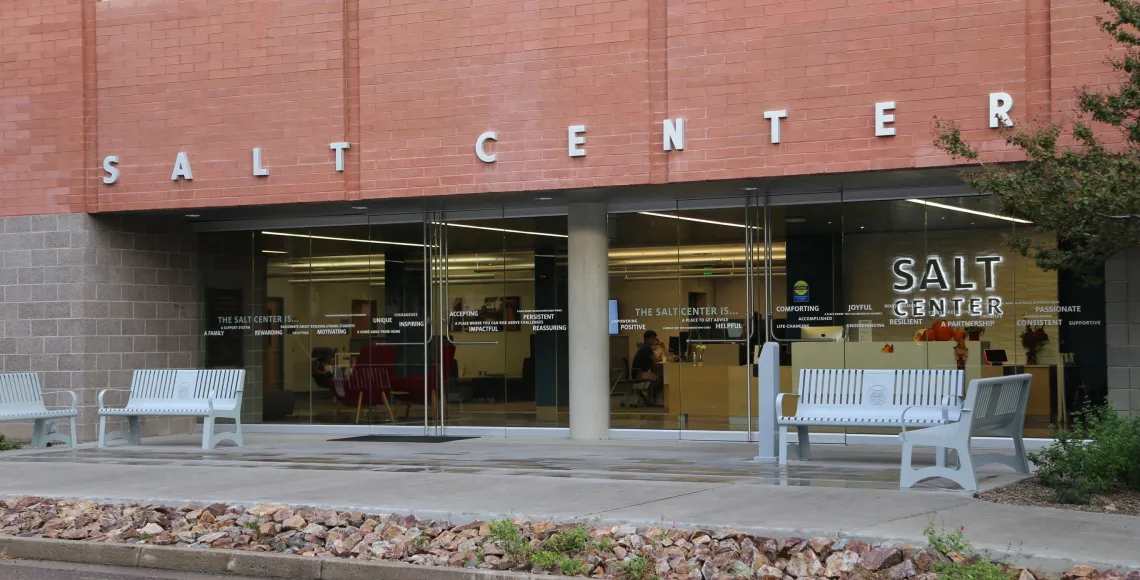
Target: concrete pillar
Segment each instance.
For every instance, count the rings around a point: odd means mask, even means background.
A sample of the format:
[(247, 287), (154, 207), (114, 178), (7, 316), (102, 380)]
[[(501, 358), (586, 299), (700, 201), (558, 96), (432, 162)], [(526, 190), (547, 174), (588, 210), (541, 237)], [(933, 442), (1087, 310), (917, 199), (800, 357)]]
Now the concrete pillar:
[(568, 248), (569, 372), (569, 418), (571, 438), (581, 440), (599, 440), (608, 438), (610, 419), (608, 355), (608, 253), (607, 214), (605, 204), (594, 202), (570, 203), (568, 210)]

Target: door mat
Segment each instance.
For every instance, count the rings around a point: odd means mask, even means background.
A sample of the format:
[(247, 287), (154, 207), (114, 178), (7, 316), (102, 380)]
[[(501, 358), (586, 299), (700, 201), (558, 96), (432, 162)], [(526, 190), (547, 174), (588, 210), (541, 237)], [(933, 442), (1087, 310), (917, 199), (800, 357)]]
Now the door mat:
[(404, 443), (440, 443), (479, 438), (477, 437), (451, 436), (412, 436), (390, 435), (366, 435), (343, 438), (333, 439), (329, 440), (331, 442), (381, 442)]

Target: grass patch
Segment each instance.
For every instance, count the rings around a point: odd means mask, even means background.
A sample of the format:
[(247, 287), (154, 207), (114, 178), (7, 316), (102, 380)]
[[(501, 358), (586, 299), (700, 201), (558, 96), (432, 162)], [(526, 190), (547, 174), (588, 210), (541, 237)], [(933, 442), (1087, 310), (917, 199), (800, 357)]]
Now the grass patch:
[(654, 573), (654, 568), (646, 558), (638, 555), (623, 562), (620, 567), (620, 571), (624, 580), (660, 580)]
[(506, 519), (491, 522), (491, 539), (497, 542), (511, 560), (516, 563), (524, 563), (528, 561), (531, 554), (530, 544), (522, 536), (518, 528), (513, 521)]

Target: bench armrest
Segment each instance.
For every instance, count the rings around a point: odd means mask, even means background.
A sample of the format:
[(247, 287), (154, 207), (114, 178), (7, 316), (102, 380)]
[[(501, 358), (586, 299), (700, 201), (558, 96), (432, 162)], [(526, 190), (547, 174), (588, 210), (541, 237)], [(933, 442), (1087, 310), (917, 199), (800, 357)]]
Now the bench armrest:
[(43, 395), (55, 394), (59, 394), (66, 393), (70, 395), (71, 399), (71, 404), (69, 410), (73, 411), (77, 410), (78, 397), (74, 391), (61, 391), (48, 391), (43, 393)]
[(104, 401), (104, 397), (107, 392), (125, 392), (129, 393), (131, 391), (128, 389), (104, 389), (99, 392), (98, 398), (98, 404), (99, 408), (106, 408)]
[(914, 409), (927, 409), (936, 408), (941, 410), (943, 423), (949, 423), (949, 406), (946, 405), (934, 407), (925, 405), (916, 405), (905, 408), (900, 417), (900, 425), (901, 429), (900, 438), (905, 441), (906, 435), (905, 417), (908, 412)]
[(785, 396), (794, 397), (798, 398), (800, 395), (797, 393), (781, 393), (777, 395), (776, 402), (776, 407), (777, 417), (783, 414), (783, 401)]

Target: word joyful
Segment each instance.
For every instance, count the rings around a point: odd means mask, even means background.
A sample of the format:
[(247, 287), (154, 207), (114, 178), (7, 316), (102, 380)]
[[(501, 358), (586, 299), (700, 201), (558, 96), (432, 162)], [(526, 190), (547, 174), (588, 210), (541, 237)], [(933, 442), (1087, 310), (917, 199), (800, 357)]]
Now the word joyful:
[[(1009, 114), (1013, 104), (1013, 99), (1007, 92), (989, 93), (989, 128), (1014, 126)], [(897, 104), (891, 100), (874, 104), (875, 137), (891, 137), (896, 135), (894, 110)], [(662, 146), (664, 151), (684, 150), (685, 118), (665, 119), (662, 125)], [(570, 158), (586, 157), (586, 125), (572, 125), (567, 127), (567, 153)], [(475, 142), (474, 153), (481, 162), (490, 164), (497, 162), (498, 154), (488, 151), (489, 142), (497, 142), (499, 137), (496, 131), (488, 131), (479, 135)], [(188, 154), (180, 151), (176, 157), (171, 177), (172, 181), (193, 181), (193, 173)], [(781, 120), (788, 118), (788, 110), (770, 110), (762, 114), (770, 122), (770, 143), (777, 144), (781, 143)], [(120, 159), (116, 154), (104, 157), (103, 164), (104, 173), (103, 183), (109, 185), (117, 183), (121, 175), (119, 167)], [(252, 153), (252, 176), (265, 178), (271, 174), (269, 168), (264, 166), (262, 148), (253, 148)], [(330, 150), (335, 151), (335, 168), (337, 172), (345, 172), (345, 151), (351, 147), (349, 142), (330, 143)]]
[[(952, 258), (949, 269), (939, 256), (927, 257), (920, 273), (916, 272), (917, 260), (909, 257), (901, 257), (893, 260), (892, 271), (896, 280), (892, 289), (901, 294), (916, 292), (966, 292), (978, 290), (980, 285), (983, 291), (993, 291), (996, 287), (996, 267), (1002, 263), (1002, 257), (998, 255), (974, 256), (972, 262), (961, 256)], [(895, 317), (952, 316), (1002, 316), (1002, 300), (1000, 296), (987, 295), (962, 297), (906, 298), (895, 300), (891, 307)], [(971, 279), (968, 270), (970, 266), (979, 271), (980, 277)]]

